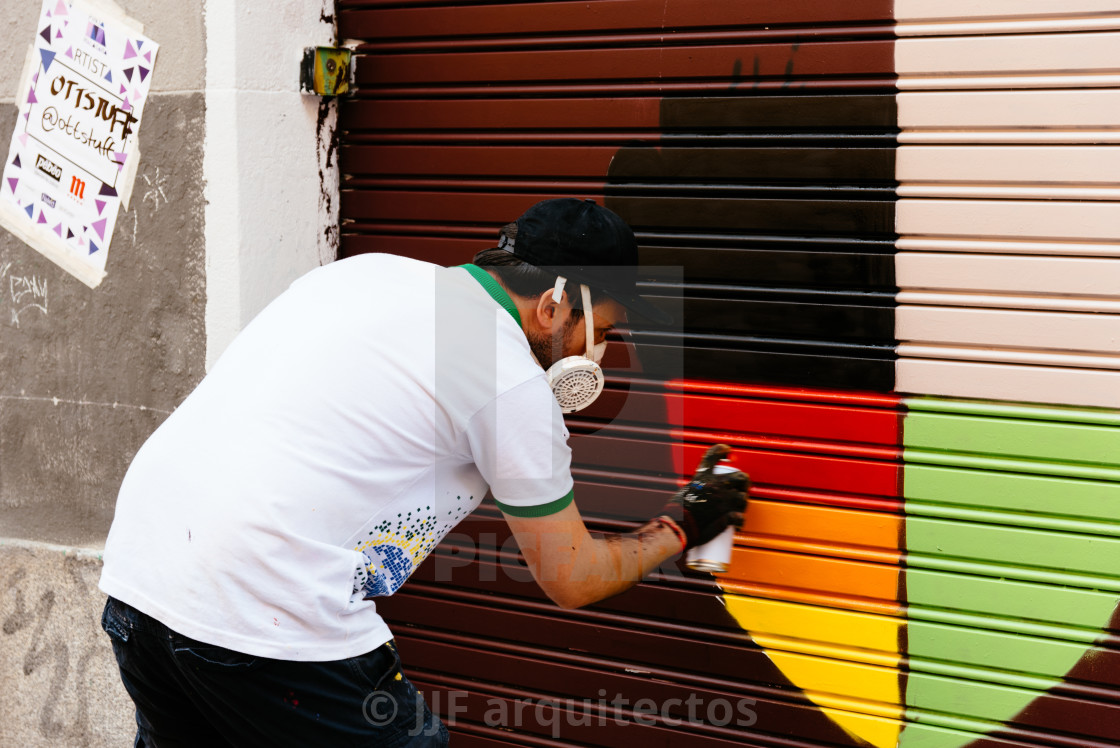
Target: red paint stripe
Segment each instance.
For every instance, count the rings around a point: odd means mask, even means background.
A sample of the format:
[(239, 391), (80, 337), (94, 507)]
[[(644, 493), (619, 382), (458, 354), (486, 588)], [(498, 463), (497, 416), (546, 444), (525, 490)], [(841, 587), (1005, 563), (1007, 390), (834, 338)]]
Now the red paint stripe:
[(682, 413), (684, 426), (689, 429), (732, 431), (748, 433), (807, 437), (832, 441), (887, 445), (900, 444), (897, 413), (886, 410), (855, 407), (848, 405), (783, 402), (697, 395), (666, 394), (665, 399), (670, 413)]
[(742, 397), (762, 397), (775, 399), (847, 404), (896, 409), (902, 408), (902, 400), (901, 396), (873, 393), (817, 390), (805, 388), (787, 388), (699, 381), (695, 380), (676, 380), (665, 383), (666, 389), (687, 392), (700, 392)]

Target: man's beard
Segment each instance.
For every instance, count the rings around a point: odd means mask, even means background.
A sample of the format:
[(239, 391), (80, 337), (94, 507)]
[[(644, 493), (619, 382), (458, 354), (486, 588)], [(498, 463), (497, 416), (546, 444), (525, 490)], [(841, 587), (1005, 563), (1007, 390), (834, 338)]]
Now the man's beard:
[(558, 360), (563, 356), (563, 352), (569, 345), (576, 324), (582, 321), (582, 315), (577, 320), (574, 315), (568, 319), (558, 336), (551, 336), (546, 333), (529, 333), (527, 337), (531, 351), (541, 365), (546, 371)]

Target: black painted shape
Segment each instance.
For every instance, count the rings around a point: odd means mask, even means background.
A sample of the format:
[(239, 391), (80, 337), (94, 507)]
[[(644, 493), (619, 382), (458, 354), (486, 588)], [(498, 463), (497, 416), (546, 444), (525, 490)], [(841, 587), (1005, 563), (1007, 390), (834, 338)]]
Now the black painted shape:
[(771, 95), (692, 98), (667, 98), (662, 100), (660, 122), (662, 132), (739, 132), (764, 131), (773, 133), (806, 131), (836, 133), (897, 133), (897, 109), (894, 93), (851, 95)]
[(894, 235), (895, 201), (803, 199), (768, 199), (729, 197), (717, 193), (707, 197), (620, 196), (607, 198), (607, 203), (637, 231), (648, 228), (708, 229), (716, 231), (739, 230), (789, 235), (821, 234), (830, 236), (845, 235), (874, 238)]
[[(753, 349), (733, 349), (725, 347), (703, 347), (685, 337), (683, 375), (688, 380), (728, 382), (883, 392), (890, 391), (894, 385), (894, 354), (892, 350), (861, 349), (859, 356), (853, 355), (851, 349), (834, 349), (830, 352), (820, 345), (815, 352), (795, 353)], [(666, 345), (656, 345), (646, 340), (636, 341), (645, 377), (656, 379), (668, 379), (681, 370), (679, 342), (669, 339)], [(873, 358), (868, 355), (878, 352), (882, 358)], [(807, 343), (807, 350), (815, 347)]]
[(675, 285), (651, 272), (642, 291), (682, 310), (676, 335), (634, 321), (634, 339), (644, 376), (696, 379), (886, 392), (894, 390), (894, 326), (895, 154), (897, 117), (894, 92), (887, 94), (833, 94), (663, 99), (661, 108), (662, 148), (641, 143), (622, 148), (611, 164), (605, 203), (636, 228), (643, 264), (681, 268), (684, 285)]
[[(702, 179), (707, 183), (719, 181), (739, 184), (749, 179), (752, 183), (806, 183), (826, 184), (834, 182), (837, 174), (844, 174), (846, 184), (858, 184), (866, 182), (889, 183), (894, 179), (895, 158), (893, 148), (871, 148), (863, 147), (843, 148), (821, 147), (727, 147), (710, 143), (710, 137), (704, 147), (664, 147), (657, 149), (635, 149), (628, 154), (626, 179), (635, 180), (655, 177), (662, 180)], [(622, 175), (612, 175), (612, 186), (626, 184)]]
[(695, 283), (711, 282), (770, 285), (782, 287), (827, 289), (856, 288), (894, 293), (895, 285), (893, 242), (821, 242), (806, 238), (790, 239), (788, 248), (777, 246), (765, 239), (746, 240), (741, 248), (729, 246), (702, 246), (699, 239), (692, 239), (692, 246), (659, 246), (639, 235), (641, 262), (649, 266), (683, 265), (683, 277), (686, 282)]
[[(807, 340), (854, 341), (872, 345), (891, 338), (894, 330), (894, 309), (882, 306), (830, 303), (827, 295), (822, 295), (812, 301), (776, 300), (719, 297), (709, 298), (686, 297), (683, 302), (683, 328), (686, 333), (718, 333), (735, 338), (766, 336)], [(657, 296), (650, 299), (657, 303)]]

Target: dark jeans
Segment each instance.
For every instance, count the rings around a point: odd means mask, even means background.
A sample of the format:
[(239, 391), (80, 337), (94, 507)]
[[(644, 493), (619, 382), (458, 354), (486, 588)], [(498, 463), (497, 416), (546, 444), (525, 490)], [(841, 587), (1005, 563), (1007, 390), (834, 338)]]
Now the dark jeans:
[(157, 748), (240, 746), (329, 746), (435, 748), (448, 745), (448, 732), (400, 669), (400, 660), (392, 643), (352, 659), (324, 662), (295, 662), (250, 656), (181, 636), (147, 615), (110, 597), (103, 612), (102, 626), (111, 639), (124, 685), (136, 705), (137, 734), (136, 745)]

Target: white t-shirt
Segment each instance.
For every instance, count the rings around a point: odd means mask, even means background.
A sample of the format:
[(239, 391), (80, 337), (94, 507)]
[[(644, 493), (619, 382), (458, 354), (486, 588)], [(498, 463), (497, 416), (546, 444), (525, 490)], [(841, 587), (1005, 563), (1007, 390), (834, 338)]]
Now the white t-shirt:
[(465, 268), (446, 268), (390, 255), (363, 255), (318, 268), (296, 282), (245, 328), (202, 382), (140, 449), (123, 481), (104, 555), (101, 589), (189, 637), (252, 655), (307, 661), (342, 659), (370, 651), (392, 637), (372, 598), (392, 594), (443, 537), (479, 504), (488, 486), (504, 511), (529, 517), (554, 513), (571, 502), (570, 452), (562, 415), (502, 290), (486, 276), (488, 289)]

